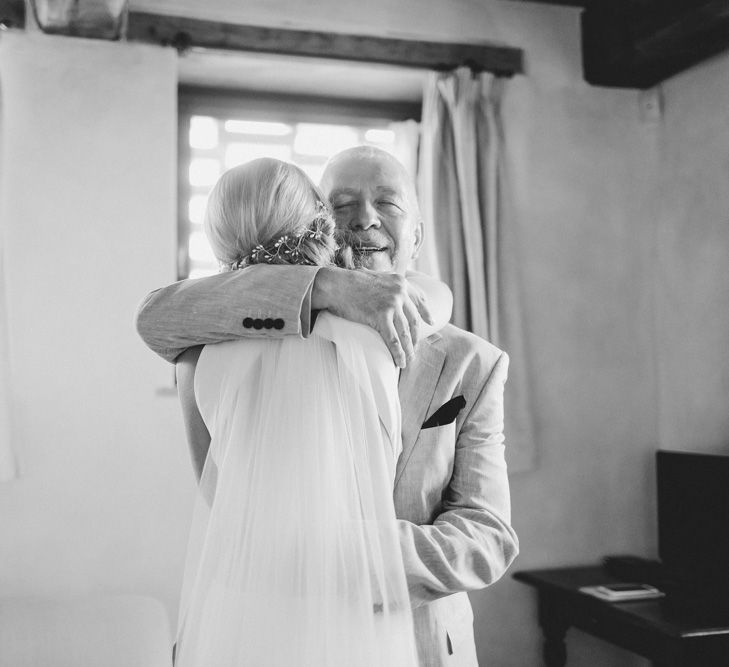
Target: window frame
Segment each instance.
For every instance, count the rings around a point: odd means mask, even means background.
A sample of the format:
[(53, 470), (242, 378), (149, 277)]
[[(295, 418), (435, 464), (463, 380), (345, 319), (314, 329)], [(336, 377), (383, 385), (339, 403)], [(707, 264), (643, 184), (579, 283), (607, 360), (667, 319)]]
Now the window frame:
[(346, 98), (293, 95), (288, 94), (182, 85), (178, 90), (177, 221), (177, 280), (189, 277), (190, 265), (188, 248), (189, 236), (188, 203), (191, 193), (188, 170), (191, 157), (189, 142), (190, 120), (192, 116), (234, 117), (241, 116), (248, 120), (270, 121), (294, 124), (304, 122), (341, 124), (360, 123), (365, 120), (377, 126), (410, 119), (420, 121), (421, 107), (420, 102), (380, 101)]

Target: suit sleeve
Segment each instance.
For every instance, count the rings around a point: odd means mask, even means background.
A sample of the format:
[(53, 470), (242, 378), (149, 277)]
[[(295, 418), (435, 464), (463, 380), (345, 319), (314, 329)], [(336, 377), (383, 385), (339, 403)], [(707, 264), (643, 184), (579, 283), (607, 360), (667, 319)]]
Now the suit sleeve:
[(184, 280), (151, 292), (138, 307), (135, 320), (137, 331), (148, 347), (168, 361), (173, 362), (186, 349), (195, 345), (208, 344), (247, 337), (279, 337), (290, 335), (308, 336), (311, 328), (311, 289), (319, 266), (255, 265), (242, 270), (224, 273), (204, 278)]
[(431, 525), (419, 525), (399, 519), (399, 532), (412, 606), (416, 607), (457, 592), (479, 590), (498, 580), (518, 554), (518, 539), (510, 524), (510, 496), (504, 452), (503, 417), (503, 393), (508, 367), (508, 355), (502, 353), (461, 425), (457, 437), (452, 478), (445, 491), (442, 510)]

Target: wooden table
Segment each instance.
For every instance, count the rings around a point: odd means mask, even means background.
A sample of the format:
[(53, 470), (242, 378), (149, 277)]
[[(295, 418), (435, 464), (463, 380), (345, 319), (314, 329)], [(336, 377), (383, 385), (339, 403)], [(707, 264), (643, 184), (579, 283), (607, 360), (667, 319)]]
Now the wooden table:
[(659, 599), (615, 603), (607, 602), (579, 592), (579, 587), (617, 582), (600, 567), (575, 568), (525, 571), (515, 572), (513, 579), (535, 587), (538, 595), (538, 618), (544, 637), (543, 656), (546, 667), (563, 667), (567, 662), (565, 635), (571, 626), (652, 660), (654, 665), (662, 667), (729, 667), (729, 606), (723, 605), (723, 611), (709, 605), (686, 605), (672, 595)]

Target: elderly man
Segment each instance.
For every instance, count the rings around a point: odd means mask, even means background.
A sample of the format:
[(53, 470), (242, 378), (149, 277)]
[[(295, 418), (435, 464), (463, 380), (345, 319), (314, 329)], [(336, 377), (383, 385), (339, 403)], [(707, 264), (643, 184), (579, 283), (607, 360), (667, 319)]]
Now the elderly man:
[(422, 242), (422, 227), (413, 184), (400, 163), (384, 151), (361, 146), (336, 155), (327, 166), (321, 185), (330, 200), (338, 227), (351, 241), (357, 271), (328, 267), (256, 265), (236, 272), (176, 284), (151, 293), (139, 308), (137, 324), (140, 335), (153, 350), (171, 362), (189, 346), (251, 336), (309, 335), (313, 313), (325, 309), (347, 319), (373, 326), (383, 337), (401, 371), (399, 389), (402, 413), (402, 452), (396, 470), (394, 497), (400, 540), (412, 606), (420, 665), (477, 665), (473, 629), (473, 614), (466, 592), (482, 588), (498, 580), (518, 553), (518, 541), (510, 525), (510, 501), (503, 440), (503, 392), (509, 360), (506, 354), (484, 340), (451, 325), (418, 341), (421, 306), (408, 289), (403, 275)]

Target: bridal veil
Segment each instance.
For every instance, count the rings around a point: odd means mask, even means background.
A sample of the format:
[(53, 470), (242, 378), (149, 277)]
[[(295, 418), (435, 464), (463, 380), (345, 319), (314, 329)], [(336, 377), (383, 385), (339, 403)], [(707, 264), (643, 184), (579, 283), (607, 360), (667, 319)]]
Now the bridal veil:
[(399, 544), (392, 495), (394, 470), (400, 446), (400, 411), (397, 390), (397, 371), (383, 342), (373, 330), (321, 313), (310, 338), (252, 339), (204, 347), (196, 369), (195, 390), (198, 405), (212, 437), (195, 507), (182, 593), (176, 667), (289, 667), (405, 667), (416, 664), (411, 611)]

